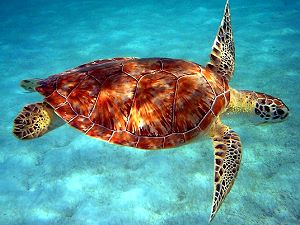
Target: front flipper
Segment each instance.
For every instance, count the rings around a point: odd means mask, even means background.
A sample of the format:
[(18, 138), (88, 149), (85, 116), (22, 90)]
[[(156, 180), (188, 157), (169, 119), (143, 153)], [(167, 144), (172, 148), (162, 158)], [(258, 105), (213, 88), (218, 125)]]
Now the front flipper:
[(231, 79), (233, 75), (235, 64), (235, 50), (233, 38), (231, 22), (230, 18), (229, 1), (227, 1), (226, 4), (222, 21), (215, 39), (210, 56), (210, 62), (206, 66), (218, 75), (226, 77), (227, 81)]
[(214, 149), (214, 156), (215, 162), (214, 167), (215, 171), (214, 182), (214, 195), (212, 209), (210, 217), (210, 222), (213, 218), (220, 207), (223, 201), (233, 185), (238, 172), (240, 166), (242, 149), (241, 146), (240, 138), (237, 133), (229, 128), (228, 126), (224, 125), (218, 120), (211, 130), (211, 136), (213, 141)]

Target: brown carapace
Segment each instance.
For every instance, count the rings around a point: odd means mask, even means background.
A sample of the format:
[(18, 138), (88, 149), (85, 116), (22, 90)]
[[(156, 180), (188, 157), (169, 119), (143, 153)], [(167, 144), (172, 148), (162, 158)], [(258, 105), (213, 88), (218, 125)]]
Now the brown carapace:
[(283, 120), (288, 117), (289, 108), (279, 99), (262, 93), (250, 91), (239, 91), (227, 86), (234, 73), (235, 63), (235, 53), (228, 0), (222, 21), (216, 36), (210, 56), (210, 61), (204, 66), (182, 60), (165, 58), (118, 58), (99, 60), (94, 61), (44, 79), (33, 79), (21, 81), (21, 86), (30, 92), (37, 91), (45, 97), (43, 103), (35, 103), (24, 107), (21, 113), (15, 118), (13, 132), (19, 139), (31, 139), (41, 136), (63, 124), (67, 123), (86, 134), (112, 143), (144, 149), (161, 149), (174, 147), (191, 140), (198, 135), (207, 135), (211, 138), (214, 148), (214, 194), (210, 220), (212, 220), (232, 187), (239, 171), (242, 155), (242, 148), (239, 135), (233, 130), (221, 122), (221, 114), (226, 111), (251, 113), (266, 122), (270, 121), (274, 122)]
[(100, 60), (83, 65), (59, 75), (55, 75), (38, 82), (36, 90), (45, 96), (45, 102), (49, 104), (61, 118), (69, 124), (90, 136), (100, 138), (112, 143), (147, 149), (158, 149), (176, 146), (193, 138), (201, 132), (206, 131), (208, 127), (230, 101), (230, 94), (228, 84), (222, 76), (214, 76), (210, 70), (193, 63), (181, 60), (158, 58), (142, 59), (118, 58), (109, 60)]

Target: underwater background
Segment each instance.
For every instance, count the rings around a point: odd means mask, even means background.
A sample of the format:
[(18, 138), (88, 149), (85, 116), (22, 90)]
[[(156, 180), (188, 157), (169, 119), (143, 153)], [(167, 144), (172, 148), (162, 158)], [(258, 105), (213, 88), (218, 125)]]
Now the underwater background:
[[(212, 201), (213, 189), (213, 153), (211, 139), (205, 138), (174, 149), (162, 151), (146, 151), (109, 144), (103, 141), (87, 137), (80, 132), (65, 125), (37, 139), (22, 142), (12, 135), (13, 120), (25, 104), (43, 101), (38, 93), (28, 93), (19, 87), (20, 80), (28, 78), (44, 78), (48, 76), (96, 59), (127, 56), (144, 57), (165, 57), (185, 59), (205, 65), (223, 14), (225, 0), (162, 1), (109, 1), (91, 0), (87, 1), (71, 0), (57, 1), (23, 0), (0, 1), (0, 85), (0, 116), (0, 225), (43, 224), (152, 225), (183, 225), (208, 224)], [(299, 200), (300, 180), (299, 172), (300, 100), (300, 1), (276, 0), (230, 0), (231, 14), (236, 51), (236, 68), (234, 77), (230, 84), (234, 88), (260, 91), (279, 97), (290, 107), (289, 119), (281, 123), (260, 125), (245, 116), (225, 115), (223, 121), (239, 133), (243, 144), (243, 159), (237, 180), (211, 224), (264, 224), (300, 224), (300, 204)]]

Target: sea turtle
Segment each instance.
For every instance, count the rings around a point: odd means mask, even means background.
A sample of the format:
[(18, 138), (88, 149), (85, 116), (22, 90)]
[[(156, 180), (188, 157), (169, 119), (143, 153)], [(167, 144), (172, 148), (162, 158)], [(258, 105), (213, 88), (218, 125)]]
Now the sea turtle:
[(227, 0), (225, 7), (223, 18), (215, 39), (210, 56), (210, 62), (205, 66), (183, 60), (166, 58), (118, 58), (98, 60), (82, 65), (70, 70), (42, 79), (21, 80), (21, 86), (29, 91), (37, 91), (45, 97), (43, 102), (31, 104), (24, 107), (20, 114), (15, 118), (13, 132), (19, 139), (30, 139), (39, 137), (59, 126), (66, 123), (87, 135), (101, 139), (111, 143), (129, 146), (144, 149), (161, 149), (174, 147), (187, 142), (199, 135), (207, 135), (212, 139), (214, 150), (214, 194), (210, 219), (214, 217), (222, 202), (230, 190), (235, 180), (240, 166), (242, 150), (239, 134), (221, 122), (221, 115), (226, 111), (252, 113), (263, 121), (270, 122), (283, 121), (288, 115), (289, 109), (280, 99), (258, 92), (232, 89), (228, 84), (233, 75), (235, 64), (235, 52), (230, 17), (229, 4)]

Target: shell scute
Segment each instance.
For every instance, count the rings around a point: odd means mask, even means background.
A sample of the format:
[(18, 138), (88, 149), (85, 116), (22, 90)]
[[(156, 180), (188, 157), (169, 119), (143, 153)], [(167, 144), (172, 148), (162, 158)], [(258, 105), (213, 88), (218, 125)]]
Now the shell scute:
[(132, 147), (135, 147), (138, 141), (138, 136), (132, 134), (127, 131), (117, 131), (113, 133), (113, 135), (109, 141), (116, 144), (124, 145)]
[(198, 134), (202, 132), (201, 128), (198, 126), (188, 131), (184, 134), (186, 142), (187, 141), (188, 141), (192, 139), (198, 135)]
[(109, 129), (108, 129), (105, 127), (95, 124), (87, 131), (89, 132), (86, 132), (86, 134), (92, 137), (96, 137), (97, 138), (101, 137), (101, 139), (108, 141), (111, 137), (113, 133), (113, 131)]
[(136, 147), (144, 149), (156, 149), (163, 148), (164, 140), (164, 138), (162, 137), (152, 137), (140, 136)]
[(122, 63), (118, 61), (114, 63), (107, 63), (96, 66), (95, 66), (91, 69), (87, 71), (89, 76), (91, 76), (93, 77), (101, 84), (107, 79), (111, 76), (114, 75), (121, 74), (122, 72)]
[(158, 72), (155, 74), (151, 74), (143, 76), (140, 80), (137, 86), (137, 91), (133, 105), (131, 109), (130, 118), (128, 123), (127, 130), (138, 135), (145, 136), (164, 136), (171, 133), (172, 121), (172, 113), (175, 89), (176, 85), (176, 81), (175, 77), (169, 75), (164, 72)]
[(183, 133), (174, 133), (165, 137), (164, 147), (166, 148), (176, 146), (184, 143), (185, 142), (185, 138)]
[(47, 97), (48, 96), (53, 93), (56, 89), (56, 83), (60, 75), (55, 75), (51, 76), (38, 82), (38, 86), (36, 87), (36, 91), (37, 91), (43, 95)]
[(212, 103), (215, 96), (212, 90), (203, 77), (199, 76), (185, 76), (178, 80), (176, 96), (175, 102), (174, 123), (174, 132), (185, 132), (192, 129), (198, 125), (201, 120), (206, 114), (210, 108)]
[(91, 120), (95, 123), (103, 126), (109, 129), (114, 130), (125, 130), (126, 128), (127, 119), (129, 115), (132, 104), (134, 93), (135, 95), (137, 81), (131, 77), (125, 74), (118, 74), (110, 77), (102, 83), (100, 91), (92, 113), (91, 114)]
[(201, 71), (200, 66), (196, 64), (188, 62), (182, 60), (178, 60), (174, 61), (173, 59), (162, 59), (162, 64), (163, 70), (173, 74), (174, 75), (178, 78), (183, 76), (186, 75), (192, 75), (199, 74)]
[[(125, 57), (123, 58), (119, 58), (103, 59), (97, 60), (90, 62), (87, 63), (74, 68), (75, 69), (68, 70), (64, 73), (72, 73), (76, 71), (82, 72), (86, 72), (91, 71), (97, 68), (99, 68), (99, 66), (109, 67), (110, 66), (114, 64), (116, 64), (120, 65), (124, 62), (135, 59), (136, 58), (130, 57)], [(105, 66), (104, 65), (105, 63)]]
[(224, 95), (221, 95), (217, 97), (214, 102), (212, 107), (212, 111), (213, 111), (215, 115), (218, 115), (224, 107), (224, 106), (226, 102)]
[(225, 97), (227, 105), (229, 104), (230, 100), (230, 91), (226, 91), (228, 92), (225, 92)]
[(68, 122), (77, 116), (77, 114), (72, 108), (68, 102), (67, 102), (63, 104), (56, 109), (55, 110), (56, 113), (63, 119)]
[(162, 68), (161, 63), (162, 62), (158, 59), (152, 58), (154, 59), (140, 59), (132, 61), (125, 62), (123, 65), (122, 70), (124, 73), (128, 74), (138, 80), (144, 75), (154, 73), (161, 70)]
[(70, 125), (84, 132), (88, 131), (94, 124), (95, 123), (91, 122), (89, 118), (82, 116), (78, 116), (76, 117), (69, 122)]
[(45, 98), (45, 101), (49, 103), (53, 108), (57, 108), (58, 107), (64, 103), (66, 102), (66, 98), (59, 94), (58, 91), (55, 90), (54, 92)]
[(200, 123), (199, 128), (203, 131), (205, 131), (209, 126), (216, 118), (216, 117), (213, 113), (212, 111), (209, 111), (206, 115), (202, 120)]
[(67, 97), (76, 86), (87, 76), (86, 73), (83, 73), (76, 72), (68, 74), (59, 77), (59, 78), (57, 81), (57, 85), (56, 85), (58, 90), (61, 95)]
[(82, 115), (88, 117), (95, 104), (97, 98), (100, 90), (100, 86), (98, 82), (93, 78), (88, 76), (83, 80), (81, 80), (81, 81), (75, 89), (71, 92), (67, 98), (67, 100), (70, 104), (75, 112), (80, 115)]
[[(224, 78), (222, 77), (216, 77), (211, 70), (206, 68), (207, 69), (203, 69), (202, 72), (203, 75), (211, 86), (213, 87), (214, 91), (217, 96), (224, 93), (226, 88), (224, 82), (225, 84)], [(228, 87), (227, 88), (228, 90)]]

